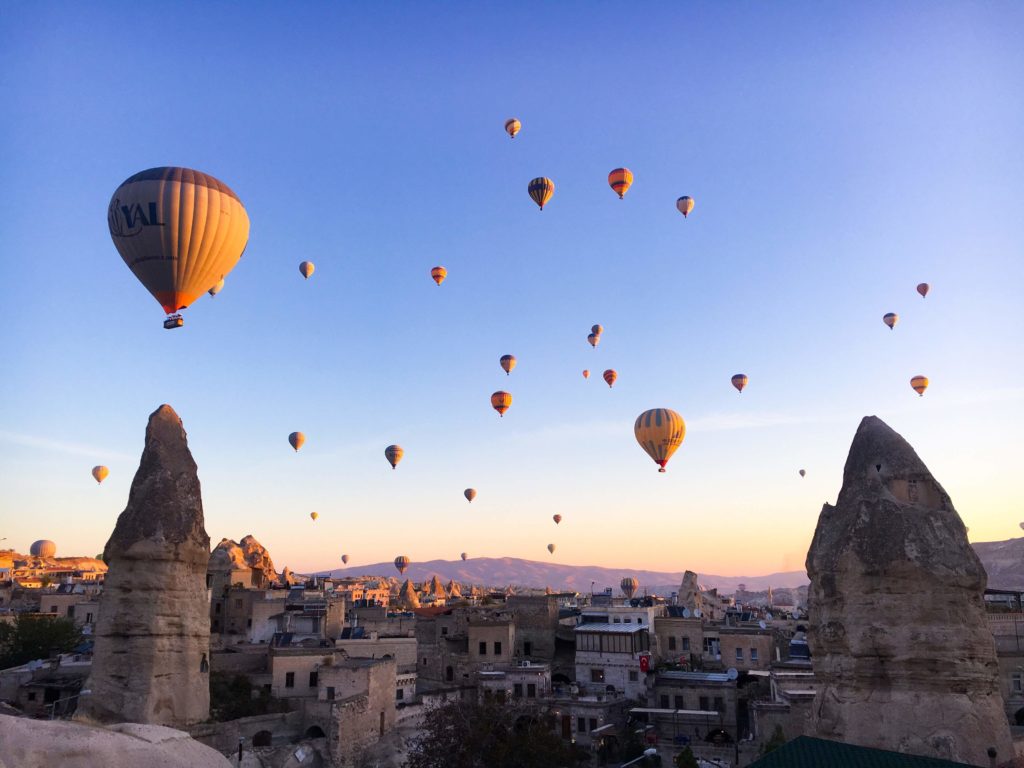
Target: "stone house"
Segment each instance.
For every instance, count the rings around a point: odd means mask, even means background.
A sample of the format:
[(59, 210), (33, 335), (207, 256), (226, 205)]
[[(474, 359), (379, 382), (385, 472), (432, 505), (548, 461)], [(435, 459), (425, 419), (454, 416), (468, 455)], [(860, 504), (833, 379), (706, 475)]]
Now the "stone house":
[(329, 752), (337, 765), (344, 767), (355, 765), (364, 750), (394, 728), (396, 723), (396, 703), (395, 698), (397, 666), (393, 659), (342, 659), (322, 669), (318, 701), (328, 707), (326, 735)]
[(628, 623), (585, 623), (577, 626), (574, 631), (576, 643), (575, 664), (576, 682), (581, 692), (592, 694), (609, 694), (617, 692), (639, 702), (646, 702), (647, 691), (646, 672), (641, 669), (641, 657), (650, 655), (650, 627), (644, 624)]

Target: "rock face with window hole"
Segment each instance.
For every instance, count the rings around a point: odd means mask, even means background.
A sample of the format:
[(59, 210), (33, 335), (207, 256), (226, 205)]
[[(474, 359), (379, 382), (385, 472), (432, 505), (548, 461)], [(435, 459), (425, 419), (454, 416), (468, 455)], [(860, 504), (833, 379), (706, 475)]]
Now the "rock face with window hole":
[(129, 499), (103, 552), (109, 567), (99, 607), (91, 675), (85, 687), (92, 692), (79, 698), (78, 718), (100, 723), (127, 722), (183, 727), (209, 719), (209, 602), (205, 585), (210, 540), (205, 530), (200, 483), (181, 420), (170, 406), (164, 404), (149, 417), (142, 457), (129, 493)]
[(987, 574), (967, 540), (966, 530), (950, 499), (909, 444), (879, 418), (872, 416), (863, 418), (851, 445), (837, 504), (823, 506), (807, 558), (810, 615), (809, 640), (814, 668), (822, 684), (811, 710), (811, 735), (867, 746), (988, 766), (988, 748), (996, 748), (999, 764), (1014, 757), (999, 684), (996, 654), (983, 603)]

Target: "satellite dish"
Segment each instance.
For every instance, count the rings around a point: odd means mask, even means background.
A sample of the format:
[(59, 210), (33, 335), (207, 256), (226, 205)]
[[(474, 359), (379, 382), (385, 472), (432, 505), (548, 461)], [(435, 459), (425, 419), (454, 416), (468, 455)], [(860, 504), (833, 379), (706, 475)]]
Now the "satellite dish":
[(736, 668), (730, 667), (726, 672), (728, 680), (736, 680), (738, 677), (738, 672)]
[(766, 629), (767, 625), (765, 621), (764, 620), (760, 620), (759, 622), (759, 626), (762, 630)]
[(702, 616), (702, 612), (699, 608), (695, 608), (692, 614), (696, 617), (700, 617)]
[(691, 612), (689, 608), (684, 608), (682, 612), (683, 619), (684, 618), (690, 618), (691, 616)]

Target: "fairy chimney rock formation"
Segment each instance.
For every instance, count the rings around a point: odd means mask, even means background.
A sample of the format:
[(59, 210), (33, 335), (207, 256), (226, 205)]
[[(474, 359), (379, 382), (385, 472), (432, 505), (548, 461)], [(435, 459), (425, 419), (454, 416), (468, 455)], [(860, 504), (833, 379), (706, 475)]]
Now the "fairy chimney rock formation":
[(994, 747), (1000, 764), (1014, 756), (997, 675), (998, 670), (993, 638), (987, 626), (983, 599), (987, 575), (967, 539), (965, 528), (950, 499), (908, 443), (876, 416), (863, 418), (851, 445), (837, 504), (823, 506), (807, 558), (810, 621), (809, 638), (814, 667), (821, 684), (811, 712), (812, 735), (857, 745), (941, 758), (982, 766), (992, 764), (986, 751)]
[(128, 501), (105, 548), (103, 560), (109, 565), (94, 635), (95, 646), (90, 679), (85, 687), (92, 692), (80, 698), (79, 717), (98, 722), (130, 722), (182, 728), (209, 718), (209, 601), (205, 584), (210, 542), (204, 527), (200, 485), (181, 420), (170, 406), (162, 405), (149, 418), (141, 461), (130, 490)]
[(704, 606), (703, 596), (698, 581), (697, 573), (688, 570), (684, 572), (677, 598), (678, 605), (685, 607), (692, 611), (697, 610), (703, 610)]

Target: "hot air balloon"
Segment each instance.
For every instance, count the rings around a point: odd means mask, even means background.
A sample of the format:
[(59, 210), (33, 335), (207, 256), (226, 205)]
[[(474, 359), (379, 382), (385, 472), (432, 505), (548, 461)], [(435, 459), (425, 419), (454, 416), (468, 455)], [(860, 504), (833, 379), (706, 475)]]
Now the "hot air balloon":
[(883, 316), (883, 322), (892, 330), (899, 320), (898, 314), (890, 312)]
[(341, 562), (342, 560), (343, 564), (347, 564), (348, 563), (350, 558), (348, 554), (343, 554), (341, 557)]
[(659, 472), (665, 472), (665, 466), (684, 439), (686, 430), (684, 419), (677, 412), (664, 408), (658, 408), (645, 411), (636, 420), (634, 427), (635, 437), (641, 446), (659, 466)]
[(694, 201), (692, 197), (684, 196), (677, 200), (676, 206), (679, 211), (684, 217), (688, 217), (688, 214), (694, 209)]
[(515, 118), (510, 118), (505, 121), (504, 128), (507, 133), (513, 140), (521, 129), (521, 122)]
[(590, 333), (587, 337), (587, 341), (592, 347), (596, 348), (600, 341), (600, 336), (594, 333)]
[(929, 384), (929, 379), (922, 375), (917, 375), (912, 378), (910, 382), (913, 389), (922, 397)]
[(300, 273), (306, 280), (313, 274), (315, 270), (315, 266), (312, 262), (308, 261), (304, 261), (300, 263), (299, 268)]
[(501, 368), (506, 372), (507, 376), (516, 365), (517, 361), (515, 356), (506, 354), (501, 357), (499, 361)]
[(552, 196), (554, 191), (554, 184), (552, 180), (545, 177), (539, 177), (534, 179), (529, 183), (528, 188), (529, 195), (538, 205), (541, 211)]
[(617, 168), (610, 172), (608, 178), (609, 185), (619, 196), (622, 200), (633, 182), (633, 174), (628, 168)]
[(552, 518), (556, 525), (561, 523), (562, 517), (560, 514), (553, 514)]
[(552, 554), (554, 553), (556, 549), (556, 545), (553, 543), (551, 543), (547, 545), (548, 552)]
[(210, 296), (215, 296), (223, 289), (225, 282), (222, 278), (221, 280), (216, 283), (208, 292)]
[(919, 283), (916, 288), (917, 292), (924, 298), (927, 296), (930, 290), (930, 285), (927, 283)]
[(473, 488), (468, 488), (464, 490), (464, 495), (471, 504), (477, 495), (477, 491)]
[(411, 561), (409, 557), (402, 555), (399, 556), (394, 559), (394, 567), (398, 570), (400, 574), (404, 574), (408, 567)]
[(591, 372), (587, 369), (582, 370), (582, 374), (585, 379), (589, 379), (590, 373)]
[(624, 577), (620, 583), (620, 587), (624, 595), (630, 600), (636, 592), (639, 586), (638, 580), (634, 577)]
[(391, 465), (394, 470), (404, 455), (404, 451), (400, 446), (392, 444), (385, 449), (385, 457)]
[(499, 391), (491, 394), (491, 405), (499, 414), (501, 417), (507, 411), (512, 403), (512, 396), (510, 393), (503, 391)]
[(126, 264), (148, 291), (155, 297), (169, 317), (163, 323), (169, 329), (184, 325), (179, 312), (229, 274), (242, 255), (248, 239), (249, 219), (239, 198), (228, 186), (211, 176), (191, 169), (176, 167), (159, 167), (140, 172), (126, 179), (115, 191), (108, 207), (108, 227), (115, 246)]
[(600, 324), (596, 324), (592, 326), (591, 331), (594, 335), (599, 336), (603, 333), (603, 328)]
[(603, 378), (611, 389), (617, 378), (617, 372), (613, 369), (608, 369), (603, 372)]
[(461, 560), (465, 561), (468, 559), (468, 555), (466, 552), (462, 552), (460, 555)]
[(314, 521), (318, 519), (319, 515), (317, 512), (311, 512), (310, 514), (310, 518)]
[(801, 469), (799, 470), (799, 474), (801, 477), (805, 477), (806, 475), (806, 471), (805, 469)]
[(102, 483), (105, 478), (109, 475), (109, 470), (106, 466), (100, 465), (96, 465), (90, 472), (98, 484)]
[(304, 445), (305, 437), (302, 432), (292, 432), (288, 437), (288, 441), (296, 452)]
[(447, 276), (447, 271), (445, 267), (441, 266), (436, 266), (431, 269), (431, 277), (439, 287)]
[(731, 381), (732, 385), (741, 393), (747, 384), (748, 384), (749, 378), (746, 374), (739, 373), (732, 376)]
[(1020, 525), (1021, 529), (1024, 529), (1024, 522), (1022, 522), (1018, 525)]

